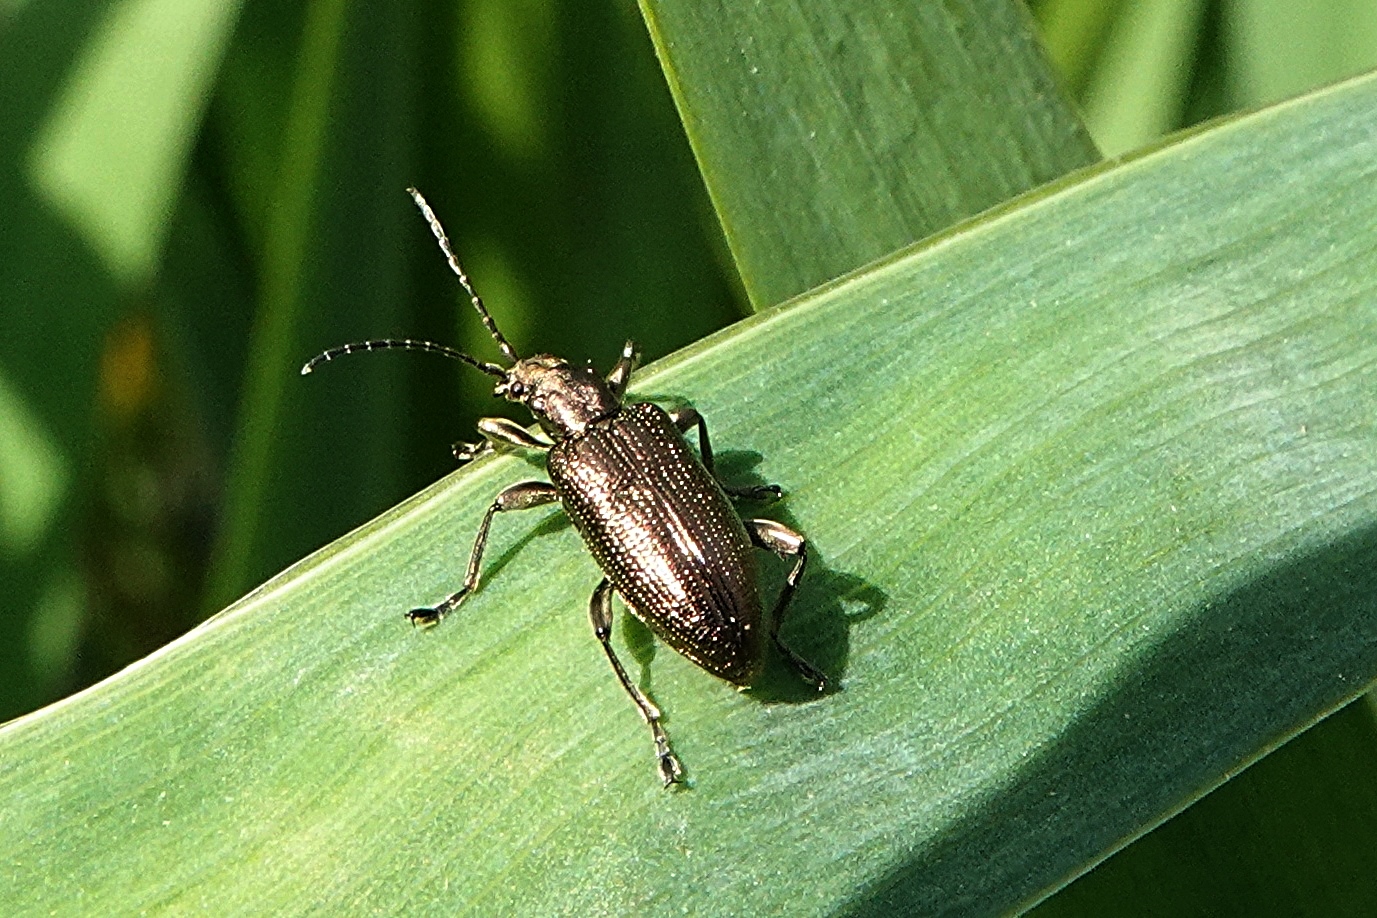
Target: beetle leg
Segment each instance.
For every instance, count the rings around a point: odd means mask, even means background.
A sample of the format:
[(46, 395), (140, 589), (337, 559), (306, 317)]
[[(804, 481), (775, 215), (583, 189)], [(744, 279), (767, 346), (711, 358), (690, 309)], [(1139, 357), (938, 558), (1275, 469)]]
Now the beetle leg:
[(500, 448), (509, 448), (546, 451), (553, 445), (542, 440), (515, 422), (505, 418), (481, 418), (476, 426), (485, 439), (477, 443), (468, 443), (460, 442), (453, 445), (452, 452), (458, 463), (463, 464), (489, 454)]
[(619, 402), (624, 398), (626, 389), (632, 374), (639, 363), (640, 355), (633, 340), (628, 340), (625, 344), (622, 352), (616, 364), (605, 379), (608, 387)]
[(590, 600), (589, 612), (594, 631), (622, 685), (639, 709), (642, 716), (651, 729), (660, 776), (665, 786), (678, 782), (682, 774), (681, 764), (670, 748), (668, 737), (660, 723), (660, 711), (630, 679), (611, 646), (610, 637), (613, 619), (612, 604), (613, 589), (608, 579), (604, 578), (595, 589)]
[(405, 614), (413, 624), (422, 627), (431, 627), (460, 605), (468, 595), (477, 588), (482, 555), (485, 548), (491, 522), (496, 512), (527, 509), (559, 501), (559, 493), (553, 484), (541, 481), (528, 481), (512, 485), (499, 493), (488, 509), (481, 523), (473, 546), (464, 581), (460, 589), (435, 606), (414, 609)]
[(807, 560), (806, 541), (803, 536), (775, 521), (763, 519), (751, 519), (743, 521), (752, 542), (758, 547), (771, 551), (783, 559), (796, 558), (795, 563), (786, 580), (772, 615), (770, 630), (772, 640), (781, 653), (785, 656), (804, 679), (812, 683), (821, 691), (826, 687), (826, 677), (815, 667), (796, 653), (781, 640), (779, 633), (785, 611), (802, 576)]
[[(690, 428), (697, 426), (700, 457), (705, 468), (716, 478), (713, 454), (705, 421), (697, 410), (691, 406), (682, 406), (669, 412), (671, 419), (682, 433), (687, 433)], [(761, 486), (735, 487), (722, 483), (719, 477), (718, 483), (729, 497), (754, 500), (776, 500), (782, 496), (782, 489), (777, 485), (770, 484)]]

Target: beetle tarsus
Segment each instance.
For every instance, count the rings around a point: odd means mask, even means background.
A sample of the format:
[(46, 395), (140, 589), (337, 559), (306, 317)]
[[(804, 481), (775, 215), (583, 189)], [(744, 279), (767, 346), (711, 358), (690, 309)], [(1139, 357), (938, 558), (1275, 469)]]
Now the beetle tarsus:
[(445, 616), (462, 602), (465, 594), (461, 593), (450, 597), (436, 606), (415, 608), (406, 613), (406, 618), (416, 627), (422, 630), (427, 630), (436, 626)]
[(407, 611), (406, 616), (413, 626), (423, 630), (433, 627), (440, 622), (441, 616), (437, 608), (423, 607)]
[(639, 362), (640, 354), (633, 340), (628, 340), (625, 344), (622, 352), (615, 366), (606, 378), (606, 384), (613, 394), (620, 400), (624, 395), (631, 376)]
[(683, 771), (682, 765), (669, 746), (668, 738), (657, 721), (652, 724), (652, 728), (655, 738), (658, 772), (665, 788), (681, 782)]
[(776, 638), (775, 645), (791, 664), (803, 679), (813, 685), (819, 693), (825, 691), (828, 685), (828, 679), (823, 673)]
[(613, 590), (610, 580), (605, 576), (595, 589), (590, 599), (589, 612), (595, 634), (624, 689), (634, 702), (652, 734), (659, 773), (665, 787), (678, 783), (683, 773), (682, 765), (671, 749), (668, 736), (660, 721), (660, 711), (631, 680), (611, 646), (610, 637), (613, 618), (612, 605)]

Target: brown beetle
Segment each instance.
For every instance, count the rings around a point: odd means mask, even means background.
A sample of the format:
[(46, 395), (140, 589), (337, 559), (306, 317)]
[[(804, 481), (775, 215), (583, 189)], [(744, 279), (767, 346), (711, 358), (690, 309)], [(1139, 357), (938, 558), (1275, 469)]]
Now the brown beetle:
[[(589, 610), (594, 630), (616, 674), (652, 731), (659, 774), (666, 786), (679, 781), (683, 769), (671, 749), (657, 708), (631, 680), (610, 644), (613, 592), (620, 594), (633, 614), (669, 645), (708, 672), (745, 687), (760, 673), (764, 654), (762, 609), (752, 548), (761, 548), (794, 561), (768, 624), (771, 641), (802, 676), (822, 690), (826, 677), (781, 641), (778, 628), (807, 563), (806, 541), (800, 534), (770, 519), (740, 519), (729, 498), (778, 498), (781, 492), (775, 485), (734, 490), (717, 481), (706, 424), (691, 406), (670, 412), (650, 403), (624, 404), (624, 395), (639, 355), (630, 340), (607, 378), (547, 354), (520, 359), (499, 330), (466, 276), (437, 217), (418, 190), (408, 189), (432, 230), (446, 258), (509, 367), (483, 362), (449, 347), (425, 341), (386, 339), (349, 344), (326, 351), (302, 366), (303, 375), (319, 364), (356, 351), (403, 349), (428, 351), (463, 361), (498, 379), (495, 394), (530, 409), (550, 443), (504, 417), (480, 420), (481, 443), (456, 446), (455, 457), (463, 463), (501, 448), (545, 451), (550, 482), (526, 480), (499, 492), (480, 524), (461, 588), (435, 606), (411, 610), (406, 616), (417, 626), (432, 627), (476, 590), (490, 525), (495, 514), (561, 502), (605, 575), (592, 594)], [(695, 457), (682, 435), (696, 426), (700, 453)]]

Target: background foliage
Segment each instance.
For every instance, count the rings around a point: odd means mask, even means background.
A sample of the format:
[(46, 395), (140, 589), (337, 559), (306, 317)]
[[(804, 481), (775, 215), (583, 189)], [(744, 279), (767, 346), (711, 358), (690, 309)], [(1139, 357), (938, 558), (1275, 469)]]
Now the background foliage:
[[(705, 335), (748, 309), (638, 15), (629, 5), (557, 5), (528, 2), (429, 3), (398, 10), (318, 4), (33, 3), (0, 12), (0, 93), (11, 125), (0, 140), (0, 440), (0, 627), (0, 717), (25, 712), (135, 660), (273, 573), (449, 470), (446, 445), (488, 407), (484, 384), (430, 361), (365, 361), (309, 387), (275, 373), (284, 356), (381, 333), (433, 338), (485, 350), (400, 189), (418, 183), (445, 216), (468, 265), (519, 350), (549, 349), (605, 364), (631, 333), (654, 359)], [(1049, 48), (1102, 151), (1114, 156), (1178, 126), (1282, 98), (1377, 63), (1377, 22), (1366, 4), (1052, 2), (1036, 7)], [(1332, 914), (1370, 901), (1343, 840), (1373, 824), (1373, 795), (1354, 769), (1373, 748), (1371, 713), (1364, 701), (1327, 721), (1042, 907), (1102, 914), (1174, 894), (1185, 907), (1225, 894), (1250, 914), (1269, 907)], [(162, 47), (128, 46), (144, 15), (166, 23)], [(139, 81), (107, 112), (108, 81)], [(316, 221), (294, 226), (302, 195), (311, 198)], [(334, 72), (335, 43), (348, 43), (351, 68)], [(130, 124), (91, 140), (90, 124)], [(156, 124), (139, 118), (139, 105), (164, 114)]]

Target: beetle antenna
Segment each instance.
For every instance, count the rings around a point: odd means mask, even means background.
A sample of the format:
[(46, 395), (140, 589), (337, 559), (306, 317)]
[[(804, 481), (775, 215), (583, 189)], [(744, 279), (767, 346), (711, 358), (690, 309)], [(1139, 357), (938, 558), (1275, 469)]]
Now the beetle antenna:
[(318, 364), (331, 361), (335, 359), (354, 352), (392, 349), (424, 351), (435, 353), (467, 363), (487, 374), (504, 379), (507, 371), (495, 364), (483, 362), (453, 348), (431, 342), (406, 339), (376, 339), (343, 345), (325, 351), (305, 363), (300, 371), (303, 376), (311, 373)]
[(512, 347), (500, 332), (469, 280), (453, 249), (440, 221), (422, 194), (413, 186), (406, 190), (412, 197), (430, 227), (452, 270), (456, 275), (463, 289), (469, 294), (472, 304), (479, 314), (485, 326), (504, 356), (514, 365), (519, 359)]

